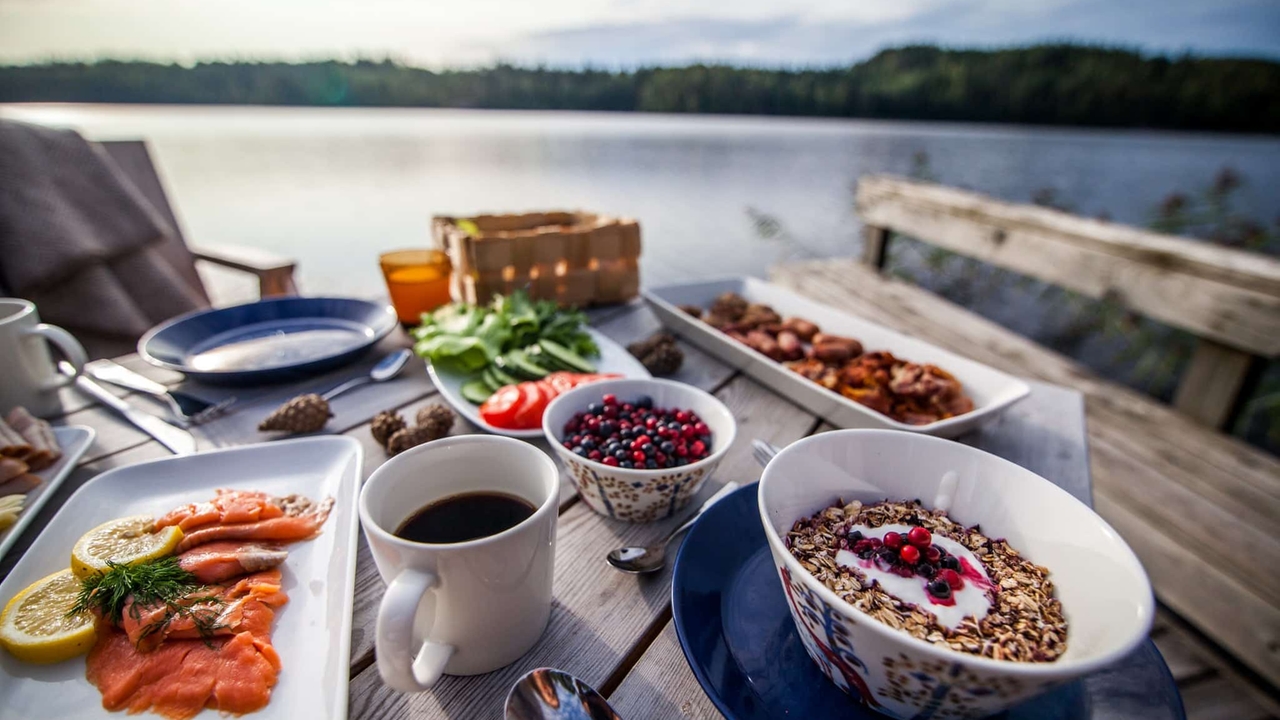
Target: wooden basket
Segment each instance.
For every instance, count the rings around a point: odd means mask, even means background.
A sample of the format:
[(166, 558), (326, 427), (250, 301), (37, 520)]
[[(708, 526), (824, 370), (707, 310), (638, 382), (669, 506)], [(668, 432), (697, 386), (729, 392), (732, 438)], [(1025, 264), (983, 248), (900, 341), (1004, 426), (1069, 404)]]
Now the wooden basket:
[(483, 215), (467, 218), (440, 216), (433, 217), (433, 235), (449, 255), (453, 270), (450, 287), (454, 299), (473, 303), (489, 301), (495, 293), (506, 293), (526, 287), (531, 297), (577, 306), (625, 302), (638, 295), (639, 281), (640, 228), (636, 220), (581, 212), (546, 212), (542, 213)]

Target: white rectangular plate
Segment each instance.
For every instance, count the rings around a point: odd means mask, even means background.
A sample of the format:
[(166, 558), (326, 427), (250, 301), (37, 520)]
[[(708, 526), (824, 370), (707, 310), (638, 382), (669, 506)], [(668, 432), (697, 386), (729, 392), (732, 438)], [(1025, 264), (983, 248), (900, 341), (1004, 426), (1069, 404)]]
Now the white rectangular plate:
[[(298, 493), (317, 499), (333, 496), (335, 505), (318, 538), (290, 545), (283, 571), (283, 586), (290, 599), (276, 614), (272, 640), (283, 666), (268, 706), (248, 716), (257, 720), (296, 718), (341, 720), (347, 717), (350, 644), (358, 522), (357, 508), (362, 452), (357, 440), (343, 437), (317, 437), (269, 443), (156, 460), (113, 470), (89, 481), (67, 501), (0, 586), (0, 602), (5, 602), (30, 583), (68, 566), (72, 546), (83, 533), (110, 519), (143, 513), (157, 515), (185, 503), (211, 498), (216, 488), (252, 489), (279, 495)], [(25, 665), (0, 650), (0, 715), (31, 720), (79, 720), (133, 717), (103, 709), (99, 690), (86, 680), (83, 657), (50, 666)], [(216, 711), (204, 710), (197, 718), (220, 718)]]
[[(845, 428), (887, 428), (950, 438), (957, 437), (996, 417), (1001, 411), (1030, 394), (1029, 386), (1018, 378), (928, 343), (811, 300), (792, 291), (755, 278), (739, 277), (712, 281), (665, 286), (644, 290), (643, 296), (664, 324), (702, 349), (728, 363), (837, 426)], [(706, 309), (719, 294), (734, 291), (751, 302), (769, 305), (783, 317), (797, 316), (816, 323), (825, 332), (858, 339), (868, 351), (885, 350), (904, 360), (937, 365), (955, 376), (975, 403), (973, 412), (923, 425), (904, 424), (815, 384), (679, 309), (678, 305), (691, 304)]]
[[(544, 436), (541, 428), (526, 430), (511, 430), (490, 425), (481, 418), (478, 406), (463, 398), (460, 392), (461, 386), (474, 376), (437, 367), (428, 361), (427, 366), (431, 379), (445, 400), (471, 423), (489, 433), (519, 438), (536, 438)], [(600, 356), (591, 360), (599, 373), (616, 373), (626, 378), (648, 378), (652, 376), (646, 368), (623, 347), (594, 329), (587, 328), (600, 349)]]
[(52, 428), (62, 455), (55, 464), (36, 474), (43, 479), (42, 483), (27, 494), (23, 509), (14, 525), (4, 531), (0, 531), (0, 558), (4, 557), (23, 531), (31, 522), (56, 489), (65, 479), (92, 442), (96, 434), (94, 430), (88, 427), (76, 425)]

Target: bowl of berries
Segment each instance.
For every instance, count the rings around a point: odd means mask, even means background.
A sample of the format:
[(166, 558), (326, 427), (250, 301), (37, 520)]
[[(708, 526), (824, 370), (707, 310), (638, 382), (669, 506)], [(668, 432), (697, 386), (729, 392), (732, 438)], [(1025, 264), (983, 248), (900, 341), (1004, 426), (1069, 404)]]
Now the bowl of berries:
[(579, 386), (557, 397), (543, 412), (543, 429), (547, 439), (567, 468), (581, 498), (594, 510), (610, 518), (633, 522), (648, 522), (668, 518), (686, 507), (720, 462), (736, 436), (736, 422), (726, 406), (710, 394), (680, 382), (656, 379), (616, 379)]

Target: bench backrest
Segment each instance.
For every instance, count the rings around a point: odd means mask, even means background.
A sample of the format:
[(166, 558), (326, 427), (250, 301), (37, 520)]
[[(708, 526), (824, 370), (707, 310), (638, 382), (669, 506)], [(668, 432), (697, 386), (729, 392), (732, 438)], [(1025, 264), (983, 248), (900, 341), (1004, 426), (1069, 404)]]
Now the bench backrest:
[(1280, 260), (1032, 205), (1005, 202), (969, 191), (891, 176), (866, 176), (857, 183), (856, 206), (864, 225), (864, 261), (881, 268), (891, 233), (896, 233), (1099, 299), (1110, 298), (1139, 313), (1197, 335), (1201, 340), (1174, 398), (1176, 408), (1215, 428), (1225, 425), (1238, 409), (1240, 397), (1260, 371), (1260, 359), (1280, 357)]

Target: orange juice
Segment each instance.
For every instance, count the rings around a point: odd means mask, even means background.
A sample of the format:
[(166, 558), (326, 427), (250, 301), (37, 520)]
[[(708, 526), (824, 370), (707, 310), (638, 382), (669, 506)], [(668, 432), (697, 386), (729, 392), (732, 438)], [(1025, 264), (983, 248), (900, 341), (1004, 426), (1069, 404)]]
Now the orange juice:
[(421, 313), (433, 310), (450, 301), (450, 281), (451, 265), (446, 255), (440, 250), (417, 250), (388, 253), (381, 256), (380, 260), (391, 301), (402, 324), (415, 326), (421, 323)]

